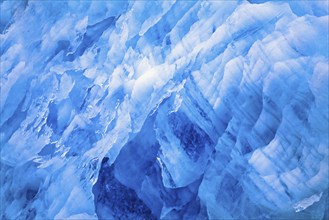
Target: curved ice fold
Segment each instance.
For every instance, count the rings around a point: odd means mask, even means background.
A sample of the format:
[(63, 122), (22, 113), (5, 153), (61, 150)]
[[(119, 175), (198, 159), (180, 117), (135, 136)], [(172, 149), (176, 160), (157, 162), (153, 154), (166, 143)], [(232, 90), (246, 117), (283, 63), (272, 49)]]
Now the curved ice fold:
[(163, 219), (328, 219), (329, 157), (329, 93), (328, 38), (329, 14), (328, 1), (299, 1), (275, 2), (247, 1), (72, 1), (1, 1), (1, 10), (1, 82), (0, 116), (1, 174), (1, 219), (106, 219), (110, 218)]
[(294, 208), (296, 212), (300, 212), (300, 211), (304, 210), (315, 203), (315, 202), (319, 202), (322, 196), (322, 192), (318, 195), (316, 194), (304, 199), (300, 201), (294, 205)]

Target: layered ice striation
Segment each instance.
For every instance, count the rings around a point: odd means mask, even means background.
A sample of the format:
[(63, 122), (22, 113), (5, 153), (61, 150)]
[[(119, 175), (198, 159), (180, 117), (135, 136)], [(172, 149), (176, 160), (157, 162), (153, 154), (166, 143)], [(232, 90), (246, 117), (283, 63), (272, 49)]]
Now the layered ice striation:
[(302, 1), (272, 2), (250, 1), (40, 1), (1, 1), (1, 98), (0, 102), (1, 184), (1, 219), (271, 219), (275, 218), (296, 219), (328, 219), (329, 157), (328, 134), (329, 130), (328, 15), (328, 1)]

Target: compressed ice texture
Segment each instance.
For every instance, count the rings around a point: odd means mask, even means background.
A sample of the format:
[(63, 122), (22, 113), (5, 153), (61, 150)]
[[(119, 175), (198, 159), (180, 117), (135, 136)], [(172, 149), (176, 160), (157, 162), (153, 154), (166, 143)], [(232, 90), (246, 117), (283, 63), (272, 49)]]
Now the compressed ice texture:
[(328, 16), (329, 6), (327, 0), (297, 1), (120, 1), (8, 1), (0, 2), (1, 12), (1, 65), (0, 134), (1, 156), (0, 165), (1, 219), (230, 219), (328, 219), (329, 159), (328, 139), (329, 127)]

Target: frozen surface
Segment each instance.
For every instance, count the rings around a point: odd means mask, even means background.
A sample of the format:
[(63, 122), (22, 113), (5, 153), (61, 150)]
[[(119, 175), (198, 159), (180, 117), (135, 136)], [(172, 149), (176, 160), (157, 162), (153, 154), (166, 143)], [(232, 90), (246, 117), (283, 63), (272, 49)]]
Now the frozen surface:
[(291, 1), (287, 2), (243, 1), (111, 1), (27, 1), (1, 1), (1, 98), (0, 103), (1, 183), (1, 219), (251, 219), (328, 219), (328, 169), (329, 98), (328, 47), (328, 1)]

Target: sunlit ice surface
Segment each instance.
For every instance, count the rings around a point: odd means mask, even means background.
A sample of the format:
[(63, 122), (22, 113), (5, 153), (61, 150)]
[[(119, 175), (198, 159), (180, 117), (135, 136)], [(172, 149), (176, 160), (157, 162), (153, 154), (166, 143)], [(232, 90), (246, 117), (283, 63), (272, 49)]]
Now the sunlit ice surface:
[(328, 1), (216, 1), (1, 1), (1, 97), (0, 101), (1, 187), (1, 219), (308, 219), (328, 219), (328, 132), (328, 87), (328, 9)]

